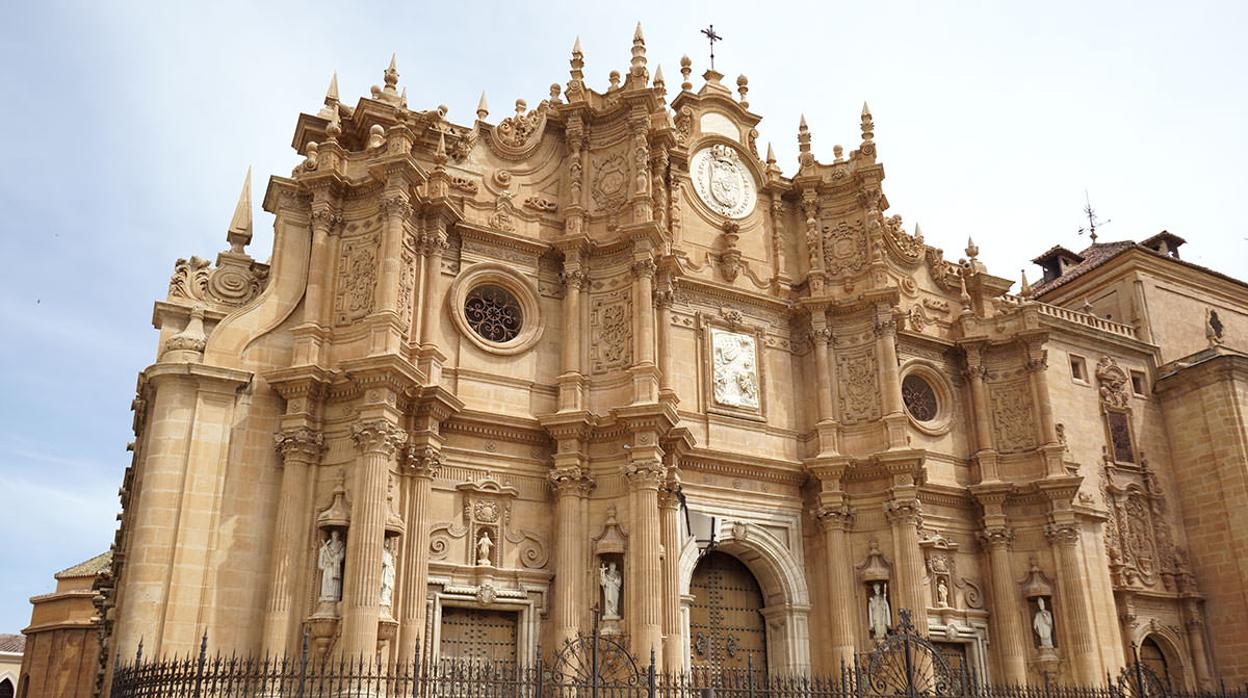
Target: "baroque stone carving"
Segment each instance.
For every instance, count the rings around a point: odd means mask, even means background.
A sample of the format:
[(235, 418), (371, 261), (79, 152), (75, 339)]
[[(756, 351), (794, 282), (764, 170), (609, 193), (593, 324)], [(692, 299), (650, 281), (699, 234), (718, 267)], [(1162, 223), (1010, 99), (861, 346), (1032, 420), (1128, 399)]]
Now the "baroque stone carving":
[(733, 219), (742, 219), (754, 210), (757, 197), (753, 177), (749, 169), (736, 149), (726, 144), (715, 144), (694, 154), (690, 162), (690, 176), (699, 198), (715, 213)]
[(856, 350), (842, 352), (837, 355), (838, 370), (841, 386), (840, 395), (842, 418), (843, 423), (850, 425), (878, 419), (881, 413), (877, 361), (874, 351), (870, 346)]
[(997, 448), (1002, 453), (1012, 453), (1030, 449), (1036, 446), (1035, 424), (1032, 415), (1032, 399), (1029, 382), (1025, 379), (993, 386), (991, 391), (992, 419)]
[(527, 102), (519, 98), (515, 104), (515, 114), (504, 119), (489, 132), (489, 143), (495, 153), (505, 158), (514, 159), (527, 155), (539, 144), (546, 125), (549, 103), (544, 101), (535, 110), (527, 111)]
[(757, 360), (757, 341), (753, 335), (711, 328), (713, 397), (717, 403), (727, 406), (755, 410), (760, 407), (760, 395)]
[(869, 260), (866, 232), (861, 220), (850, 221), (840, 220), (836, 224), (822, 227), (822, 239), (824, 268), (829, 276), (834, 276), (858, 273), (865, 267)]
[(376, 234), (343, 241), (338, 270), (337, 292), (335, 309), (336, 325), (346, 325), (366, 316), (373, 311), (377, 279)]
[(256, 263), (245, 257), (240, 258), (223, 255), (217, 268), (213, 270), (208, 260), (195, 256), (185, 259), (178, 259), (169, 283), (168, 298), (184, 298), (196, 301), (214, 302), (231, 306), (242, 306), (257, 296), (267, 284), (269, 273), (268, 265)]
[(1099, 384), (1099, 398), (1105, 405), (1120, 409), (1126, 409), (1129, 403), (1128, 378), (1127, 374), (1112, 357), (1102, 356), (1097, 365), (1095, 374)]
[(632, 363), (632, 318), (631, 299), (629, 289), (622, 289), (612, 292), (595, 295), (592, 302), (590, 324), (593, 340), (591, 348), (591, 365), (593, 373), (604, 373), (626, 367)]
[(622, 155), (614, 154), (595, 162), (591, 194), (594, 202), (598, 209), (604, 212), (614, 212), (625, 202), (628, 192), (628, 186), (627, 161)]

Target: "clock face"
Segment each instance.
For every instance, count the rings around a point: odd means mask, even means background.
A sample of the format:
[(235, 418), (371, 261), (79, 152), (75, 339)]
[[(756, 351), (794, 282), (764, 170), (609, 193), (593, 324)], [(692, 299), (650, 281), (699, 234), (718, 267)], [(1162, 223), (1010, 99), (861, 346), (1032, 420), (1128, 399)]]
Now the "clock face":
[(716, 144), (698, 151), (691, 159), (691, 177), (696, 191), (702, 201), (714, 212), (731, 219), (742, 219), (754, 210), (757, 196), (753, 177), (737, 150), (728, 145)]

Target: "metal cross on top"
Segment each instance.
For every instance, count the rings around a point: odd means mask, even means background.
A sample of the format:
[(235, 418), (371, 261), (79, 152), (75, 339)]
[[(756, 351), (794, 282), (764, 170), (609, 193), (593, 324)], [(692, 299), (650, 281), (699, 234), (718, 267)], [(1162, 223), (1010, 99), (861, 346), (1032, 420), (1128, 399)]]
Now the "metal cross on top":
[(724, 39), (715, 32), (712, 24), (705, 29), (701, 29), (701, 33), (707, 37), (710, 43), (710, 66), (711, 70), (714, 70), (714, 42)]

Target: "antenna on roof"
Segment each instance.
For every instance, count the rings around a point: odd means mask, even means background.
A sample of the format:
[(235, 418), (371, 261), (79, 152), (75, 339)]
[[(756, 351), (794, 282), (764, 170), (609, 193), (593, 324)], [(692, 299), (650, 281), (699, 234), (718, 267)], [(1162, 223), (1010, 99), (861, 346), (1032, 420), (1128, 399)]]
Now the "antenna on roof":
[(1088, 233), (1093, 244), (1097, 242), (1097, 229), (1098, 225), (1102, 226), (1112, 222), (1112, 220), (1101, 221), (1097, 218), (1095, 210), (1091, 207), (1088, 191), (1085, 187), (1085, 202), (1084, 213), (1089, 221), (1087, 227), (1082, 227), (1077, 231), (1080, 235)]

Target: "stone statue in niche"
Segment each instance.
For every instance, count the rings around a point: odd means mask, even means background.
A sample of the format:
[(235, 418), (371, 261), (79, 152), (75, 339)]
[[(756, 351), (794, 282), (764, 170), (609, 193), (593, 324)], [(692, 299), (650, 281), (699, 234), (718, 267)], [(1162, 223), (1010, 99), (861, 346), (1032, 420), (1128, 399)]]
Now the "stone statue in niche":
[(949, 601), (949, 590), (946, 582), (944, 578), (940, 578), (937, 583), (937, 599), (938, 607), (943, 608), (947, 608), (950, 606)]
[(494, 546), (494, 542), (491, 539), (488, 531), (483, 530), (477, 541), (477, 565), (484, 566), (490, 566), (493, 564), (491, 560), (491, 552)]
[(757, 366), (757, 345), (753, 335), (714, 329), (712, 333), (713, 367), (712, 371), (714, 399), (718, 404), (747, 409), (758, 409), (760, 405)]
[(395, 556), (391, 545), (392, 537), (387, 537), (383, 543), (380, 600), (380, 605), (384, 607), (392, 607), (392, 602), (395, 577)]
[(1052, 613), (1046, 607), (1044, 598), (1037, 598), (1038, 608), (1033, 620), (1033, 628), (1038, 637), (1040, 649), (1050, 649), (1054, 648), (1053, 634), (1053, 620)]
[(869, 601), (868, 607), (869, 625), (872, 637), (878, 641), (885, 640), (891, 621), (891, 608), (887, 598), (887, 585), (876, 581), (873, 585), (873, 594)]
[(321, 586), (319, 601), (337, 602), (341, 599), (342, 585), (342, 564), (345, 558), (345, 545), (338, 530), (332, 530), (329, 537), (323, 542), (319, 552), (318, 561), (318, 566), (322, 573)]
[(622, 576), (614, 561), (606, 565), (600, 565), (599, 571), (600, 583), (603, 595), (603, 618), (609, 620), (620, 618), (619, 611), (620, 592), (622, 584)]

